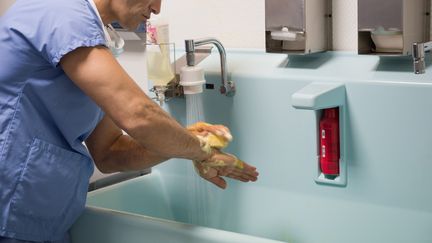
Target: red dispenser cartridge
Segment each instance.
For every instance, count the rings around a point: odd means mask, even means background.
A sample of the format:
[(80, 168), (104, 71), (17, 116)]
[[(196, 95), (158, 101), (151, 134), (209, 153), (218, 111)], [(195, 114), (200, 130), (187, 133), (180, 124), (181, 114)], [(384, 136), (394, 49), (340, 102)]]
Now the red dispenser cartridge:
[(320, 168), (322, 173), (327, 177), (333, 178), (338, 177), (340, 173), (339, 169), (340, 149), (339, 122), (339, 108), (329, 108), (323, 110), (323, 114), (320, 120), (319, 125), (320, 149), (319, 156), (320, 154)]

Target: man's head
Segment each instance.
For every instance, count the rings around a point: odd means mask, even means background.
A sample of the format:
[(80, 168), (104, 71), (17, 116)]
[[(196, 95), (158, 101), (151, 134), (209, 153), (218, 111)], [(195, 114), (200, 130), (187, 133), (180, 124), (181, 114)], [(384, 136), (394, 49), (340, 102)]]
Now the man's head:
[[(105, 2), (102, 0), (95, 0), (96, 3), (99, 2), (106, 7), (104, 12), (101, 13), (103, 19), (109, 23), (113, 21), (119, 21), (122, 26), (129, 29), (133, 29), (137, 28), (140, 23), (149, 19), (151, 14), (159, 14), (161, 6), (161, 0), (105, 0)], [(102, 10), (98, 8), (100, 12)]]

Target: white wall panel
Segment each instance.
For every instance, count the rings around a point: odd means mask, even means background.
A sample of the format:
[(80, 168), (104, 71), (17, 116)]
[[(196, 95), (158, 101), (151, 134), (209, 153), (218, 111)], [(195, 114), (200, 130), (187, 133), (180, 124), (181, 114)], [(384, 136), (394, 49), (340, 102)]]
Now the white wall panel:
[(215, 37), (223, 41), (226, 46), (234, 48), (263, 48), (265, 45), (265, 36), (264, 32), (265, 26), (265, 21), (264, 0), (167, 0), (163, 0), (163, 4), (162, 15), (167, 17), (170, 21), (171, 40), (184, 47), (184, 39), (207, 37)]

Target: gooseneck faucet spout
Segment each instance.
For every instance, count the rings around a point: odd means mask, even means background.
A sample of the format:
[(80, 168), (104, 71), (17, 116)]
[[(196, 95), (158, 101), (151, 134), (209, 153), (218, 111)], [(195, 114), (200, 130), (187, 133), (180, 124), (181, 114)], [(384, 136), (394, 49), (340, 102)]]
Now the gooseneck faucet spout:
[(227, 64), (226, 57), (226, 52), (221, 42), (214, 38), (209, 38), (207, 39), (202, 39), (194, 40), (190, 39), (185, 41), (186, 54), (187, 64), (189, 66), (195, 66), (195, 47), (210, 44), (212, 44), (216, 46), (218, 50), (220, 55), (221, 69), (221, 78), (222, 84), (219, 91), (227, 96), (234, 96), (235, 92), (235, 86), (233, 82), (228, 80)]
[(417, 43), (413, 43), (412, 53), (413, 57), (413, 61), (414, 69), (415, 74), (421, 74), (425, 73), (425, 52), (428, 51), (432, 49), (432, 41), (428, 42), (422, 43), (415, 42)]

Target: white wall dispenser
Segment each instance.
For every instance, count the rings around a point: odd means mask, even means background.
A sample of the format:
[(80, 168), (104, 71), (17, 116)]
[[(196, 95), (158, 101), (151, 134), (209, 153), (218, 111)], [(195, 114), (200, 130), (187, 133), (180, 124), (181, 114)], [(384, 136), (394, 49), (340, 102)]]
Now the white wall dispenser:
[[(316, 153), (317, 157), (316, 164), (316, 175), (314, 179), (316, 183), (338, 186), (347, 186), (347, 180), (346, 142), (346, 96), (345, 85), (340, 83), (327, 83), (313, 82), (292, 95), (292, 106), (297, 109), (311, 110), (315, 113), (316, 123)], [(338, 118), (337, 131), (330, 131), (336, 127), (327, 130), (328, 127), (323, 129), (323, 121), (326, 122), (327, 117), (334, 118)], [(338, 164), (336, 169), (334, 164), (329, 164), (328, 156), (333, 153), (338, 154)], [(328, 144), (322, 143), (331, 136), (337, 134), (338, 137), (330, 138), (338, 144)], [(339, 151), (329, 151), (334, 149)], [(338, 173), (333, 173), (335, 171)]]
[(413, 44), (417, 42), (424, 42), (429, 41), (430, 29), (430, 0), (358, 0), (358, 54), (364, 54), (394, 56), (411, 55)]
[(307, 54), (325, 51), (331, 49), (331, 0), (265, 0), (265, 17), (266, 21), (265, 25), (266, 51), (270, 53)]

